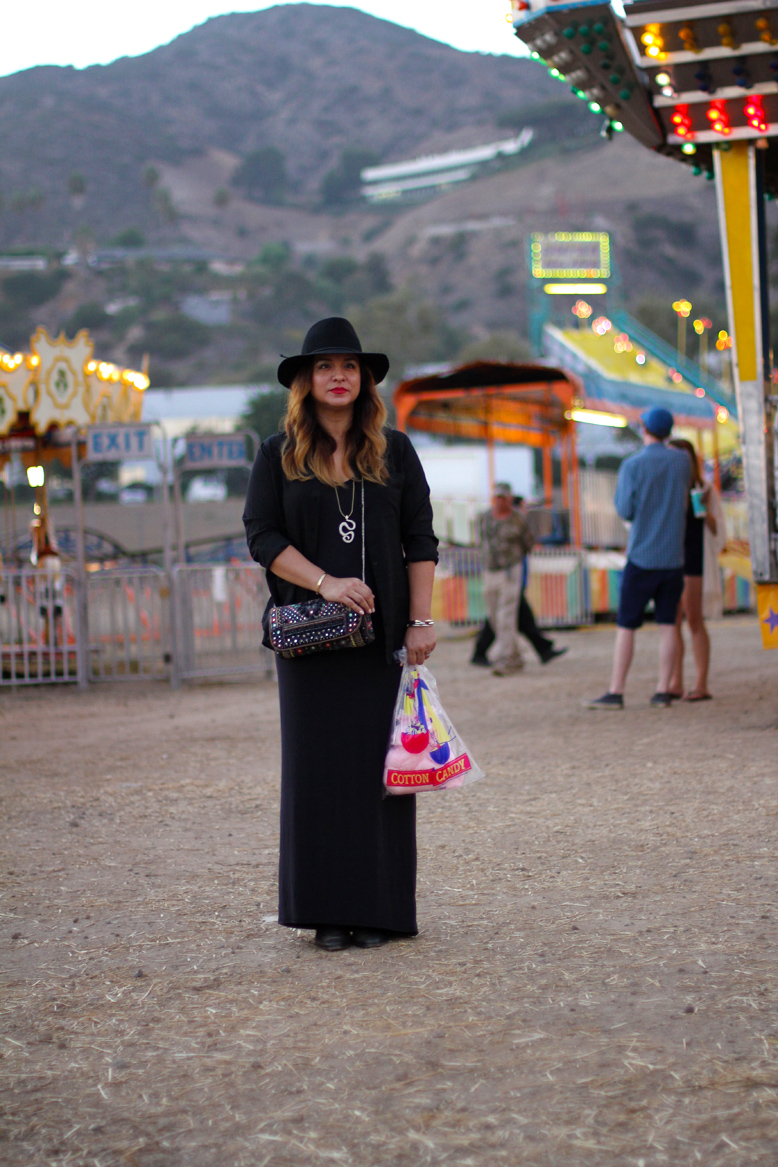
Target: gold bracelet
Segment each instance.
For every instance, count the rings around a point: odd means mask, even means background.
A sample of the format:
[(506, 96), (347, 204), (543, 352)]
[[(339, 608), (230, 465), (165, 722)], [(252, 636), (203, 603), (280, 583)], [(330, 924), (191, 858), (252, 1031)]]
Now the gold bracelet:
[(315, 592), (318, 596), (320, 593), (320, 588), (321, 584), (326, 577), (327, 573), (323, 572), (316, 584), (315, 588)]

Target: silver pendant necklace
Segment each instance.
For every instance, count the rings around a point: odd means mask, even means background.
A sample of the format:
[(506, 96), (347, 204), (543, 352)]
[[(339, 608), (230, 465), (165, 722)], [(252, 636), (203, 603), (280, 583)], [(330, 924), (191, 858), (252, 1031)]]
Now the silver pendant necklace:
[(338, 488), (335, 486), (336, 499), (339, 512), (343, 520), (339, 525), (339, 532), (344, 543), (349, 544), (354, 540), (356, 527), (356, 523), (351, 516), (353, 514), (355, 499), (355, 480), (352, 480), (352, 497), (350, 510), (347, 516), (345, 515), (340, 504)]

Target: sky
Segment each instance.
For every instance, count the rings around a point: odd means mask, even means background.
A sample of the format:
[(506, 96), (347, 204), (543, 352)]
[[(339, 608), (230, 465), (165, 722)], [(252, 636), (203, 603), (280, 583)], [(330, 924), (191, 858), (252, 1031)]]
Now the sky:
[[(123, 56), (137, 56), (169, 41), (211, 17), (235, 11), (255, 11), (273, 6), (265, 0), (152, 0), (27, 0), (23, 3), (7, 4), (2, 19), (3, 52), (0, 58), (0, 76), (42, 64), (71, 65), (79, 68), (94, 64), (104, 64)], [(357, 8), (380, 18), (387, 19), (464, 50), (519, 55), (525, 53), (506, 18), (510, 10), (509, 0), (349, 0), (328, 0), (335, 6)]]

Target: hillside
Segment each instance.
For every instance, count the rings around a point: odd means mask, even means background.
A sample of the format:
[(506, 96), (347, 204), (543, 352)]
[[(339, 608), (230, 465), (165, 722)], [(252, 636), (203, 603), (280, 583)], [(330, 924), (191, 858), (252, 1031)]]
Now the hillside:
[[(0, 78), (0, 114), (4, 144), (0, 180), (7, 210), (0, 223), (1, 244), (44, 240), (59, 246), (80, 224), (87, 224), (100, 242), (130, 223), (155, 236), (170, 236), (176, 225), (158, 214), (143, 172), (151, 164), (183, 162), (215, 147), (241, 157), (261, 147), (276, 147), (286, 158), (292, 200), (315, 203), (321, 179), (347, 148), (370, 149), (380, 161), (402, 158), (435, 135), (446, 137), (473, 126), (494, 138), (499, 117), (559, 96), (557, 85), (528, 61), (464, 53), (353, 9), (296, 4), (214, 18), (148, 54), (82, 70), (47, 66)], [(84, 205), (73, 207), (67, 181), (75, 172), (85, 180)]]
[[(600, 121), (532, 61), (464, 53), (356, 10), (301, 4), (215, 18), (146, 55), (84, 70), (42, 67), (0, 79), (0, 105), (5, 147), (0, 164), (0, 248), (78, 248), (83, 257), (113, 241), (196, 247), (247, 264), (243, 272), (210, 271), (205, 263), (158, 261), (130, 248), (122, 262), (100, 271), (85, 263), (40, 275), (0, 276), (0, 344), (20, 347), (36, 322), (55, 330), (89, 326), (104, 356), (128, 362), (149, 351), (156, 384), (253, 380), (270, 375), (279, 350), (293, 351), (312, 318), (355, 311), (367, 333), (384, 337), (396, 363), (448, 358), (497, 332), (521, 337), (527, 329), (525, 241), (531, 230), (607, 228), (629, 306), (671, 340), (676, 322), (669, 303), (682, 296), (724, 327), (721, 263), (712, 184), (619, 134), (610, 144), (599, 138)], [(345, 168), (344, 152), (370, 150), (376, 159), (389, 161), (488, 142), (523, 125), (536, 129), (531, 149), (501, 170), (454, 187), (421, 204), (367, 207), (356, 196), (328, 204), (322, 192)], [(263, 150), (289, 178), (271, 195), (236, 179)]]

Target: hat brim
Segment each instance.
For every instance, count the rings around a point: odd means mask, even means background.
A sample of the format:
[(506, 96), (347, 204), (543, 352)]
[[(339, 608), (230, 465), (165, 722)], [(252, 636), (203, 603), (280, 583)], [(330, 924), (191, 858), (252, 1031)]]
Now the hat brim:
[(278, 380), (286, 389), (290, 388), (295, 377), (300, 368), (307, 362), (313, 361), (317, 356), (341, 354), (346, 355), (353, 355), (364, 361), (373, 375), (376, 385), (380, 384), (385, 378), (391, 365), (386, 354), (363, 352), (336, 347), (319, 349), (312, 353), (285, 358), (278, 366), (277, 375)]

